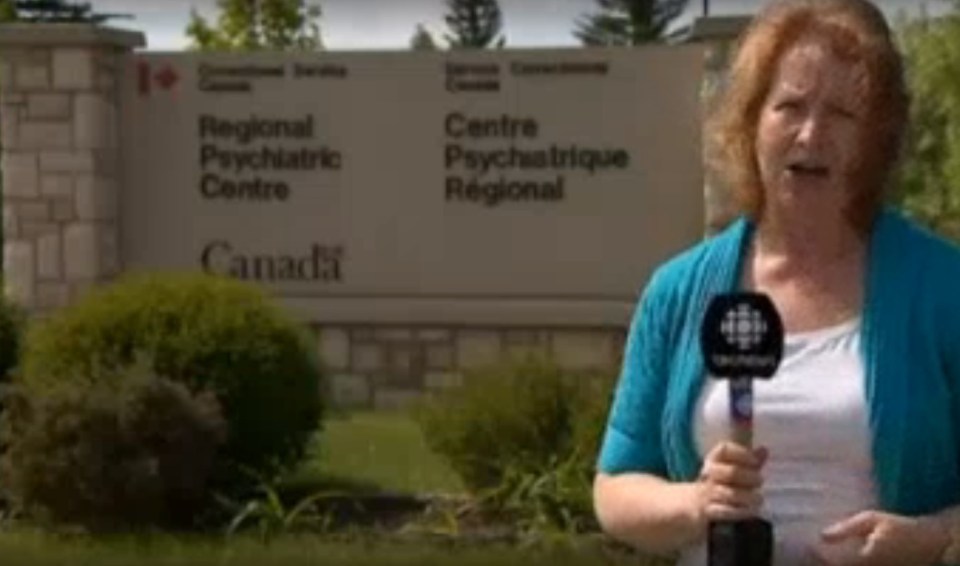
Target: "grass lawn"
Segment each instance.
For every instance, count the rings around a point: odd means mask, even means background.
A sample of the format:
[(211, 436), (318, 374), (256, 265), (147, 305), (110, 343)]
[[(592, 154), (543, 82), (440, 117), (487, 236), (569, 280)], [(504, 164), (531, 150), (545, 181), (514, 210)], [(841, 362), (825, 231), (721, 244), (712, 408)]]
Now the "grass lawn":
[(228, 544), (160, 537), (149, 540), (61, 540), (52, 536), (22, 533), (0, 533), (0, 554), (3, 564), (14, 566), (48, 566), (68, 564), (72, 566), (118, 566), (122, 565), (153, 566), (222, 566), (378, 565), (395, 566), (441, 564), (464, 566), (510, 565), (523, 566), (547, 565), (551, 566), (580, 565), (605, 566), (655, 566), (652, 562), (639, 561), (636, 557), (615, 556), (604, 552), (595, 544), (568, 545), (531, 550), (498, 546), (485, 547), (447, 548), (436, 545), (421, 545), (374, 543), (338, 543), (305, 536), (280, 538), (269, 544), (249, 539), (235, 539)]
[(408, 414), (397, 412), (357, 412), (331, 415), (325, 422), (324, 429), (305, 464), (287, 478), (285, 484), (297, 486), (345, 485), (363, 489), (402, 493), (450, 494), (463, 492), (463, 487), (457, 476), (427, 447), (417, 423)]

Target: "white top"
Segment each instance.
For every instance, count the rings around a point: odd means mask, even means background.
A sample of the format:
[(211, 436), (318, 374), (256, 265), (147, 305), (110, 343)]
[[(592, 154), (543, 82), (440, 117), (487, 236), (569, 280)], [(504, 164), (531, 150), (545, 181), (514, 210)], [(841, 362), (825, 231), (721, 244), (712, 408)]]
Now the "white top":
[[(789, 566), (817, 563), (809, 557), (812, 545), (821, 545), (818, 532), (833, 522), (874, 506), (875, 500), (864, 382), (864, 371), (860, 355), (860, 319), (854, 319), (843, 324), (815, 331), (786, 335), (782, 362), (772, 379), (754, 381), (754, 445), (768, 447), (769, 455), (764, 470), (764, 504), (761, 515), (773, 523), (775, 542), (774, 566)], [(696, 409), (695, 438), (702, 458), (717, 441), (729, 438), (728, 388), (726, 382), (708, 378)], [(685, 553), (679, 564), (685, 566), (706, 565), (706, 543)]]

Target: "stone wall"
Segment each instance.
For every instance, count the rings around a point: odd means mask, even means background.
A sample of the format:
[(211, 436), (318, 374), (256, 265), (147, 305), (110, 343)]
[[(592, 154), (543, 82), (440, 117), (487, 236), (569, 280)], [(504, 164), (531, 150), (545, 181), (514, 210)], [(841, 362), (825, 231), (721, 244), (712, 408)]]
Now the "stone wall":
[(3, 174), (3, 248), (6, 295), (36, 315), (64, 306), (89, 287), (108, 280), (121, 270), (118, 225), (120, 150), (118, 141), (117, 100), (119, 56), (133, 46), (143, 43), (141, 35), (80, 26), (65, 25), (39, 33), (28, 25), (5, 26), (0, 42), (0, 170)]
[[(0, 172), (3, 176), (4, 283), (6, 295), (39, 317), (73, 302), (86, 288), (109, 281), (123, 270), (122, 251), (118, 247), (121, 148), (119, 144), (118, 108), (121, 60), (128, 51), (145, 44), (142, 34), (82, 25), (26, 25), (0, 26)], [(526, 328), (499, 326), (464, 326), (322, 325), (315, 328), (319, 353), (331, 372), (327, 385), (336, 406), (350, 407), (400, 408), (427, 392), (455, 385), (471, 370), (526, 353), (546, 354), (566, 368), (609, 371), (618, 369), (626, 327)], [(727, 52), (723, 48), (708, 52), (708, 76), (705, 93), (721, 78)], [(707, 181), (707, 227), (712, 226), (724, 203), (721, 194)], [(709, 28), (699, 40), (714, 42), (730, 38), (730, 30)]]
[(328, 392), (337, 407), (371, 407), (379, 409), (404, 408), (424, 392), (436, 391), (459, 384), (466, 373), (501, 361), (530, 354), (549, 356), (563, 367), (576, 370), (616, 371), (619, 365), (625, 334), (624, 328), (511, 328), (368, 326), (325, 326), (316, 329), (320, 356), (329, 369)]

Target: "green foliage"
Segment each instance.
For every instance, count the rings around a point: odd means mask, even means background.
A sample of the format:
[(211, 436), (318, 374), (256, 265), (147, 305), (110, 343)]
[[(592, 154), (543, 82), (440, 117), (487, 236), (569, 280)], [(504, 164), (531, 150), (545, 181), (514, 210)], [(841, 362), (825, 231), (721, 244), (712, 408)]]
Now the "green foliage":
[(238, 480), (238, 465), (265, 475), (299, 462), (312, 435), (317, 431), (322, 413), (319, 364), (304, 332), (257, 287), (226, 278), (191, 274), (162, 275), (129, 275), (110, 285), (99, 288), (45, 322), (34, 327), (27, 337), (21, 380), (26, 388), (43, 391), (69, 386), (85, 387), (124, 376), (115, 371), (143, 357), (151, 362), (153, 372), (185, 385), (192, 391), (213, 391), (221, 405), (230, 433), (223, 451), (225, 469), (218, 470), (218, 488), (243, 487), (247, 482)]
[(505, 38), (500, 33), (503, 23), (502, 13), (497, 0), (446, 0), (448, 11), (444, 18), (450, 32), (444, 36), (451, 48), (460, 49), (483, 49), (493, 46), (499, 48), (505, 46)]
[(484, 493), (484, 503), (509, 514), (521, 532), (534, 533), (553, 531), (585, 532), (596, 528), (593, 517), (589, 476), (583, 473), (583, 457), (575, 452), (564, 459), (554, 458), (537, 470), (524, 470), (519, 467), (508, 467), (499, 486)]
[(16, 21), (17, 19), (17, 12), (12, 0), (0, 0), (0, 23)]
[(20, 357), (20, 351), (26, 326), (26, 317), (21, 308), (4, 298), (0, 297), (0, 387), (10, 381), (12, 374), (18, 366)]
[(906, 62), (908, 79), (913, 98), (911, 109), (911, 132), (897, 183), (899, 202), (908, 213), (946, 236), (960, 240), (960, 136), (960, 57), (960, 2), (955, 2), (952, 12), (935, 19), (925, 14), (914, 20), (899, 22), (898, 33)]
[(255, 496), (241, 503), (224, 498), (221, 502), (231, 514), (231, 519), (226, 531), (227, 538), (233, 537), (243, 529), (252, 527), (263, 542), (268, 542), (280, 535), (290, 534), (297, 530), (308, 529), (317, 532), (326, 532), (333, 522), (333, 511), (329, 509), (325, 511), (317, 504), (333, 497), (343, 497), (343, 493), (328, 491), (320, 491), (299, 499), (292, 505), (286, 504), (280, 493), (278, 478), (268, 481), (254, 474), (258, 484)]
[(670, 23), (682, 14), (689, 0), (597, 0), (599, 11), (583, 16), (577, 21), (574, 36), (586, 46), (623, 46), (638, 45), (658, 41), (663, 37)]
[(122, 370), (117, 379), (100, 381), (84, 387), (64, 387), (44, 392), (16, 387), (6, 393), (8, 404), (4, 413), (0, 438), (6, 449), (2, 462), (2, 483), (18, 507), (43, 520), (80, 525), (90, 530), (185, 525), (204, 504), (204, 493), (214, 465), (217, 449), (225, 439), (226, 429), (215, 396), (209, 393), (191, 393), (184, 385), (154, 376), (138, 366)]
[(548, 360), (531, 358), (501, 365), (468, 375), (464, 385), (425, 403), (417, 414), (429, 446), (444, 458), (461, 477), (468, 489), (481, 497), (487, 506), (516, 515), (521, 523), (531, 527), (556, 527), (583, 531), (592, 525), (591, 487), (595, 460), (613, 388), (614, 372), (594, 374), (567, 372)]
[(185, 33), (191, 40), (191, 49), (206, 51), (245, 51), (268, 50), (291, 51), (313, 51), (323, 48), (318, 21), (322, 14), (321, 6), (314, 4), (308, 4), (300, 0), (218, 0), (219, 16), (214, 26), (192, 9), (191, 18)]

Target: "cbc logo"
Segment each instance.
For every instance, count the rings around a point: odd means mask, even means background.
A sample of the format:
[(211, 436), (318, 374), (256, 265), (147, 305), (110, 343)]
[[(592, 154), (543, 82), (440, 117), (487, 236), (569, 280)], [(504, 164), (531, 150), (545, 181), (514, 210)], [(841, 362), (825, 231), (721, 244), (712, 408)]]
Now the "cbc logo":
[(746, 304), (739, 304), (736, 308), (727, 312), (724, 317), (721, 324), (721, 332), (727, 343), (744, 351), (757, 347), (762, 341), (768, 330), (767, 324), (760, 312)]

